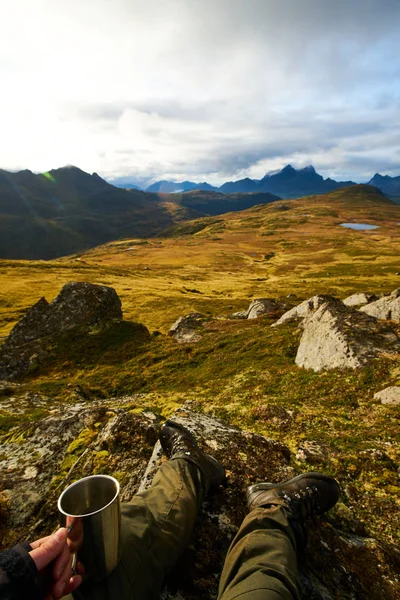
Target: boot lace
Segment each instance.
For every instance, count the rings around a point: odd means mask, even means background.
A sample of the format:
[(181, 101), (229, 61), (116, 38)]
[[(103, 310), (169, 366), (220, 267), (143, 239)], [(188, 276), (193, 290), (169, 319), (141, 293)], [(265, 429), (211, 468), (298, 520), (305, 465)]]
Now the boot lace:
[(294, 516), (299, 516), (304, 519), (308, 519), (320, 513), (321, 511), (318, 488), (314, 486), (306, 486), (305, 488), (293, 492), (283, 491), (282, 496), (290, 509)]

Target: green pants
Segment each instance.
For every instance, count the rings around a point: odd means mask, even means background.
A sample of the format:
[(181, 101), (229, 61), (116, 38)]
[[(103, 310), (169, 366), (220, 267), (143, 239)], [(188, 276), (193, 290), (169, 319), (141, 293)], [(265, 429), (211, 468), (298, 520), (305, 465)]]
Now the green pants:
[[(189, 542), (204, 493), (199, 468), (184, 459), (180, 458), (167, 461), (159, 469), (150, 488), (136, 495), (131, 502), (122, 505), (122, 558), (116, 569), (104, 580), (98, 583), (86, 582), (74, 594), (75, 600), (158, 600), (165, 575), (171, 570)], [(298, 600), (300, 596), (300, 584), (297, 572), (294, 535), (287, 518), (286, 509), (280, 506), (267, 509), (256, 509), (245, 518), (228, 552), (220, 581), (218, 600), (232, 600), (238, 598), (242, 600)]]

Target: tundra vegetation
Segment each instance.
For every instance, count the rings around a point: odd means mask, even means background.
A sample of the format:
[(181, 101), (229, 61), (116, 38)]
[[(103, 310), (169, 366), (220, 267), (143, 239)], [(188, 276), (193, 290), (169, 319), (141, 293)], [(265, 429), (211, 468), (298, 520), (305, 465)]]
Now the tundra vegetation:
[[(0, 261), (0, 335), (6, 338), (15, 323), (42, 295), (51, 302), (67, 281), (85, 281), (113, 287), (121, 298), (124, 320), (103, 331), (94, 331), (84, 337), (71, 332), (45, 362), (32, 369), (20, 382), (19, 395), (27, 391), (47, 397), (47, 404), (21, 413), (6, 409), (0, 411), (0, 430), (5, 443), (11, 436), (24, 444), (23, 432), (29, 422), (37, 422), (54, 407), (69, 406), (78, 400), (88, 404), (102, 398), (129, 397), (129, 411), (151, 410), (168, 417), (185, 402), (192, 399), (202, 412), (220, 417), (237, 426), (282, 442), (291, 450), (291, 465), (297, 471), (320, 470), (338, 477), (345, 492), (331, 520), (394, 545), (400, 542), (400, 487), (399, 408), (374, 400), (374, 394), (386, 387), (400, 385), (400, 356), (384, 356), (361, 368), (315, 372), (297, 367), (295, 357), (301, 333), (296, 322), (270, 328), (280, 315), (264, 316), (251, 320), (225, 318), (246, 308), (253, 298), (272, 297), (285, 302), (289, 308), (316, 294), (330, 294), (343, 299), (359, 291), (381, 295), (400, 287), (400, 208), (370, 186), (358, 186), (319, 196), (276, 202), (239, 212), (182, 223), (163, 237), (116, 241), (76, 255), (49, 261)], [(193, 311), (213, 318), (205, 327), (200, 341), (180, 345), (166, 333), (177, 318)], [(69, 448), (72, 456), (62, 468), (70, 467), (77, 450), (90, 443), (92, 430), (83, 430)], [(339, 226), (344, 222), (361, 222), (380, 226), (373, 231), (353, 231)], [(311, 442), (322, 450), (316, 458), (298, 449)], [(151, 335), (137, 329), (136, 322), (144, 323)], [(400, 324), (391, 322), (392, 329), (400, 336)], [(98, 459), (107, 470), (107, 460), (99, 453)]]

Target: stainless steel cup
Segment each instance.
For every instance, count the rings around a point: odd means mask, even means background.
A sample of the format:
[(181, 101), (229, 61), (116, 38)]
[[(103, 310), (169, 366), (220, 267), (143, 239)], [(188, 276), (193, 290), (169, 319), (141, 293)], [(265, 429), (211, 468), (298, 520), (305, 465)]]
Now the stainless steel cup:
[(81, 561), (85, 569), (85, 576), (98, 580), (102, 579), (112, 571), (118, 563), (121, 555), (120, 516), (119, 482), (112, 477), (104, 475), (93, 475), (79, 480), (68, 487), (61, 495), (58, 500), (60, 526), (69, 528), (68, 541), (71, 551), (77, 555), (77, 559)]

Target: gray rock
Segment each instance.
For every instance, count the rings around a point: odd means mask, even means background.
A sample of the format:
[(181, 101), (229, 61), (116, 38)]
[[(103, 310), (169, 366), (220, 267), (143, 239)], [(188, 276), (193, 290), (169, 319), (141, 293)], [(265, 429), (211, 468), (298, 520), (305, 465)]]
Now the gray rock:
[(309, 440), (305, 440), (300, 443), (296, 457), (296, 459), (302, 461), (307, 462), (311, 464), (319, 464), (323, 462), (328, 458), (329, 452), (327, 447), (323, 444), (315, 441)]
[(324, 304), (314, 313), (305, 319), (303, 323), (304, 330), (300, 343), (295, 361), (297, 365), (317, 371), (336, 368), (356, 368), (368, 364), (371, 360), (384, 354), (392, 355), (400, 352), (400, 341), (392, 329), (381, 323), (375, 318), (348, 307), (339, 301)]
[(374, 394), (374, 399), (379, 400), (384, 404), (393, 405), (400, 405), (400, 387), (395, 386), (391, 386), (386, 388), (383, 390)]
[[(82, 282), (70, 282), (65, 285), (54, 301), (49, 304), (43, 297), (32, 307), (28, 311), (14, 327), (0, 350), (0, 379), (9, 380), (19, 378), (28, 371), (39, 366), (45, 361), (49, 351), (47, 346), (56, 345), (69, 333), (73, 331), (85, 335), (91, 328), (104, 329), (122, 320), (121, 302), (115, 290), (109, 287)], [(137, 332), (150, 335), (148, 331), (143, 325), (137, 324)]]
[(56, 335), (75, 328), (85, 328), (95, 325), (103, 326), (122, 319), (121, 301), (113, 288), (84, 282), (69, 282), (63, 286), (61, 291), (54, 301), (49, 304), (43, 297), (34, 305), (28, 311), (14, 327), (3, 346), (2, 349), (14, 348), (44, 337)]
[(180, 343), (192, 343), (200, 340), (203, 327), (206, 321), (206, 317), (200, 313), (192, 313), (181, 317), (173, 324), (168, 332), (168, 334)]
[(385, 296), (374, 302), (360, 308), (360, 311), (382, 320), (391, 320), (395, 322), (400, 322), (400, 289), (397, 289), (387, 296)]
[(283, 314), (277, 322), (271, 326), (274, 327), (287, 323), (301, 319), (303, 319), (314, 312), (323, 304), (330, 302), (341, 302), (334, 297), (329, 295), (316, 295), (306, 300), (300, 304)]
[(343, 300), (343, 302), (346, 306), (351, 307), (361, 306), (366, 305), (372, 302), (374, 302), (379, 299), (375, 294), (363, 293), (356, 293)]
[(237, 312), (231, 315), (231, 319), (232, 318), (254, 319), (266, 314), (272, 316), (276, 315), (277, 312), (284, 310), (287, 306), (285, 303), (276, 300), (272, 298), (260, 298), (252, 301), (249, 306), (246, 310)]

